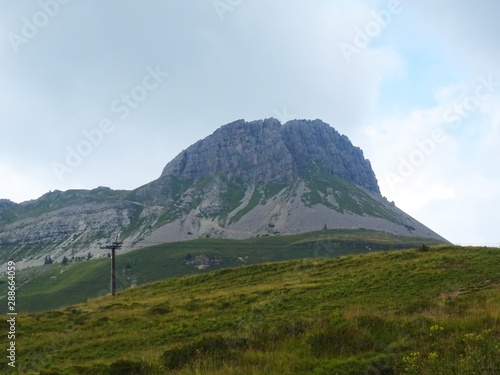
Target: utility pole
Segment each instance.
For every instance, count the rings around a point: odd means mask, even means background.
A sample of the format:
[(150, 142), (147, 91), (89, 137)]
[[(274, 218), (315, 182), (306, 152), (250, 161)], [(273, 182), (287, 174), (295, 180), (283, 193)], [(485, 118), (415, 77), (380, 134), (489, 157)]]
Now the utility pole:
[(115, 250), (120, 249), (123, 242), (118, 242), (118, 236), (117, 234), (115, 241), (111, 245), (107, 245), (103, 248), (112, 250), (111, 251), (111, 292), (113, 296), (116, 294), (116, 287), (115, 266), (115, 259), (116, 255)]

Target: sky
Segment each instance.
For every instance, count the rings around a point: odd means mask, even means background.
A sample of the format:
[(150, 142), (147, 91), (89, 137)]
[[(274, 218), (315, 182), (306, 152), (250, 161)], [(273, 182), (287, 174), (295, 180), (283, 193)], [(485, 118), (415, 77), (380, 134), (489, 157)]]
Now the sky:
[(322, 119), (361, 148), (375, 171), (383, 195), (409, 214), (454, 243), (500, 246), (497, 214), (500, 209), (500, 33), (499, 1), (433, 0), (406, 1), (402, 0), (173, 0), (167, 1), (29, 0), (0, 3), (0, 197), (18, 202), (35, 199), (52, 190), (87, 189), (105, 185), (114, 189), (134, 189), (159, 177), (164, 166), (184, 149), (223, 125), (238, 119), (253, 120), (275, 117), (284, 122), (291, 119)]

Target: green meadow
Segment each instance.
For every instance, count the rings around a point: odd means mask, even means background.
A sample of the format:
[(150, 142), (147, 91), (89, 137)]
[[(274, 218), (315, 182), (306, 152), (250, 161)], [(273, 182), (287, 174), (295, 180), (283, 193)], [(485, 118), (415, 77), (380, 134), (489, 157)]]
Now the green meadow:
[[(17, 326), (17, 374), (175, 374), (330, 374), (497, 374), (500, 367), (500, 249), (438, 245), (422, 246), (410, 250), (378, 251), (355, 255), (339, 255), (325, 247), (315, 255), (294, 260), (274, 259), (267, 263), (243, 265), (153, 282), (122, 290), (115, 296), (105, 295), (71, 306), (44, 312), (19, 314)], [(55, 284), (47, 293), (54, 293), (58, 290)], [(92, 267), (99, 269), (101, 261), (96, 261)], [(6, 359), (2, 359), (1, 368), (6, 368)], [(3, 320), (3, 331), (7, 332), (7, 323)]]
[[(429, 245), (437, 244), (437, 241), (415, 237), (401, 236), (366, 230), (321, 230), (323, 231), (287, 236), (271, 236), (240, 240), (205, 238), (189, 241), (157, 245), (122, 254), (117, 257), (117, 290), (124, 290), (132, 286), (192, 274), (202, 274), (215, 269), (287, 260), (336, 256), (361, 253), (384, 249), (400, 249), (414, 247), (425, 243)], [(23, 270), (17, 273), (17, 310), (33, 312), (53, 309), (67, 306), (110, 293), (110, 258), (105, 256), (108, 250), (102, 250), (103, 258), (80, 262), (71, 262), (66, 265), (55, 263)], [(193, 263), (198, 256), (210, 259), (211, 263), (207, 269), (200, 269)], [(0, 313), (5, 313), (7, 306), (0, 303)], [(0, 295), (6, 293), (6, 288), (2, 289), (0, 284)], [(7, 281), (5, 277), (0, 279), (0, 283)]]

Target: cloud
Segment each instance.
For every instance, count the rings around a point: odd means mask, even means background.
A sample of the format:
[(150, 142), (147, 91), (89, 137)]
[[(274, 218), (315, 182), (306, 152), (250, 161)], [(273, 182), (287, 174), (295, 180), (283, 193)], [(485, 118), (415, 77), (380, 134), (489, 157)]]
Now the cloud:
[[(492, 244), (495, 231), (492, 224), (496, 221), (496, 213), (500, 207), (497, 188), (500, 184), (500, 177), (497, 172), (500, 158), (500, 151), (497, 147), (500, 133), (500, 92), (495, 92), (485, 100), (480, 100), (474, 111), (466, 112), (459, 122), (448, 122), (446, 116), (448, 110), (463, 102), (475, 92), (477, 81), (471, 85), (461, 82), (451, 86), (435, 88), (437, 101), (433, 107), (415, 109), (409, 113), (376, 119), (362, 129), (365, 152), (371, 160), (380, 184), (382, 193), (404, 210), (450, 240), (459, 243)], [(445, 137), (442, 142), (432, 142), (432, 136), (436, 129), (442, 130)]]
[(415, 9), (420, 17), (421, 35), (429, 37), (443, 46), (443, 54), (448, 54), (454, 69), (459, 69), (463, 75), (474, 79), (474, 75), (499, 72), (497, 61), (500, 56), (500, 50), (498, 46), (498, 35), (500, 35), (500, 27), (497, 16), (500, 12), (500, 3), (493, 0), (482, 1), (480, 6), (476, 3), (465, 0), (455, 0), (435, 1), (428, 0), (419, 2)]
[(449, 201), (457, 196), (455, 189), (453, 188), (453, 184), (445, 185), (441, 182), (428, 181), (431, 179), (423, 178), (415, 178), (410, 186), (406, 186), (392, 195), (395, 196), (395, 200), (400, 203), (402, 208), (407, 212), (417, 212), (424, 207), (433, 205), (438, 201), (447, 200)]
[(496, 213), (500, 208), (500, 203), (498, 199), (498, 192), (500, 188), (500, 179), (487, 179), (480, 174), (467, 169), (462, 173), (467, 176), (467, 180), (451, 181), (457, 196), (450, 200), (435, 201), (431, 204), (423, 206), (415, 212), (416, 216), (426, 218), (425, 225), (436, 228), (440, 228), (440, 234), (458, 244), (468, 245), (473, 244), (492, 246), (500, 246), (500, 240), (493, 234), (497, 233), (497, 226)]
[(3, 181), (0, 185), (0, 199), (8, 199), (17, 203), (39, 197), (50, 190), (50, 185), (45, 182), (43, 178), (43, 171), (27, 167), (19, 170), (17, 165), (13, 166), (6, 162), (2, 161), (0, 164), (0, 181)]
[[(263, 0), (243, 1), (220, 19), (210, 0), (135, 3), (89, 0), (65, 5), (43, 30), (16, 54), (5, 37), (1, 43), (0, 88), (0, 155), (3, 186), (0, 193), (17, 200), (37, 197), (50, 189), (87, 188), (105, 185), (115, 188), (134, 188), (159, 176), (164, 165), (179, 152), (224, 124), (240, 118), (252, 120), (276, 115), (274, 111), (284, 109), (300, 118), (321, 118), (352, 139), (372, 162), (384, 194), (429, 226), (453, 239), (464, 235), (453, 223), (451, 212), (470, 230), (470, 238), (478, 241), (493, 237), (480, 229), (494, 219), (490, 210), (473, 212), (493, 197), (498, 182), (500, 118), (498, 93), (478, 105), (453, 129), (442, 124), (446, 111), (473, 94), (479, 76), (500, 78), (498, 38), (500, 3), (492, 0), (478, 4), (464, 0), (401, 2), (402, 12), (393, 13), (383, 28), (373, 24), (377, 14), (387, 15), (389, 1)], [(82, 131), (97, 128), (103, 118), (115, 116), (110, 105), (137, 85), (144, 75), (145, 67), (159, 65), (170, 74), (164, 85), (150, 94), (125, 120), (115, 121), (116, 129), (61, 183), (52, 171), (51, 162), (65, 160), (68, 147), (75, 147), (82, 139)], [(40, 8), (38, 3), (7, 3), (0, 5), (0, 33), (21, 32), (22, 17), (30, 17)], [(393, 190), (386, 180), (385, 172), (397, 172), (403, 158), (418, 163), (419, 151), (426, 155), (422, 162)], [(339, 46), (361, 40), (360, 31), (373, 34), (348, 61)], [(444, 128), (447, 139), (425, 154), (425, 139), (432, 139), (435, 128)], [(468, 184), (481, 188), (475, 181), (487, 184), (487, 199), (467, 189)]]
[[(288, 1), (247, 3), (237, 8), (221, 23), (212, 7), (201, 1), (194, 4), (175, 2), (149, 5), (88, 2), (69, 4), (15, 56), (11, 51), (11, 64), (0, 68), (6, 79), (0, 91), (0, 97), (4, 98), (2, 130), (6, 140), (22, 140), (25, 152), (19, 153), (19, 143), (6, 141), (2, 146), (5, 152), (16, 154), (16, 159), (29, 159), (41, 169), (66, 157), (68, 147), (75, 147), (81, 139), (83, 131), (95, 128), (102, 118), (111, 116), (110, 107), (114, 100), (131, 89), (143, 75), (146, 66), (159, 64), (171, 74), (166, 85), (152, 95), (125, 121), (117, 123), (117, 130), (73, 174), (69, 181), (88, 181), (98, 186), (115, 179), (96, 180), (104, 169), (124, 176), (130, 173), (128, 166), (140, 160), (148, 164), (157, 154), (148, 146), (163, 138), (168, 151), (164, 160), (154, 162), (156, 166), (165, 164), (185, 147), (212, 132), (216, 127), (239, 118), (251, 120), (275, 115), (273, 109), (286, 107), (299, 118), (322, 118), (346, 133), (363, 122), (376, 107), (379, 88), (385, 78), (401, 68), (401, 59), (392, 48), (367, 48), (353, 64), (347, 64), (339, 48), (339, 43), (352, 37), (355, 25), (362, 25), (371, 18), (370, 8), (364, 4)], [(10, 9), (9, 25), (14, 31), (20, 28), (20, 18), (33, 15), (36, 8)], [(142, 183), (154, 174), (141, 168), (132, 174)], [(51, 173), (43, 178), (59, 189), (67, 187), (67, 182), (60, 185)]]

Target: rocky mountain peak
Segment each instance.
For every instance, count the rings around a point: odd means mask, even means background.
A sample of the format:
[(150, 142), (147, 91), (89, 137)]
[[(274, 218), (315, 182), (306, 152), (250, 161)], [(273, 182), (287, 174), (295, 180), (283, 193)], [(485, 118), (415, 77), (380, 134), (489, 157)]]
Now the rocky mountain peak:
[(320, 120), (292, 120), (283, 125), (275, 118), (248, 122), (239, 120), (223, 126), (218, 129), (211, 135), (184, 150), (164, 168), (162, 176), (174, 176), (180, 179), (195, 180), (222, 172), (230, 174), (250, 183), (288, 183), (296, 180), (300, 173), (319, 168), (328, 173), (335, 174), (375, 193), (379, 193), (379, 187), (369, 161), (364, 158), (361, 149), (354, 147), (347, 137), (338, 133), (335, 129)]
[[(212, 134), (183, 151), (165, 167), (160, 178), (131, 191), (117, 191), (102, 187), (91, 190), (52, 191), (35, 200), (16, 204), (7, 200), (0, 201), (0, 264), (14, 258), (19, 268), (42, 264), (47, 255), (60, 262), (65, 257), (83, 258), (88, 255), (103, 256), (102, 244), (119, 235), (124, 244), (121, 252), (154, 244), (209, 237), (224, 238), (246, 238), (310, 232), (325, 229), (367, 229), (403, 235), (418, 236), (446, 242), (443, 238), (396, 207), (380, 195), (378, 184), (370, 164), (359, 148), (352, 145), (348, 138), (320, 120), (295, 120), (282, 124), (278, 120), (272, 118), (249, 122), (239, 120), (221, 127)], [(204, 266), (206, 259), (198, 259), (197, 266)]]
[(1, 210), (11, 208), (17, 205), (13, 202), (7, 199), (0, 199), (0, 211), (3, 211)]

